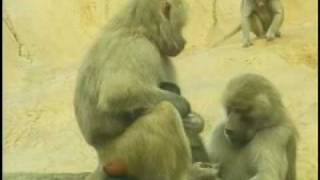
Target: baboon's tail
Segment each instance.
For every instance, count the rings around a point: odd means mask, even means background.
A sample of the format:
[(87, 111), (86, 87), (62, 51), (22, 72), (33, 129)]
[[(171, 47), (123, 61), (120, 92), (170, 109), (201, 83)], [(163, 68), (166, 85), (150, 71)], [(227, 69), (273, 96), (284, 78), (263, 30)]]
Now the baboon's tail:
[(215, 47), (219, 45), (233, 36), (241, 30), (241, 25), (239, 25), (235, 28), (234, 29), (234, 30), (230, 32), (230, 33), (226, 35), (220, 40), (215, 43), (214, 43), (212, 47)]

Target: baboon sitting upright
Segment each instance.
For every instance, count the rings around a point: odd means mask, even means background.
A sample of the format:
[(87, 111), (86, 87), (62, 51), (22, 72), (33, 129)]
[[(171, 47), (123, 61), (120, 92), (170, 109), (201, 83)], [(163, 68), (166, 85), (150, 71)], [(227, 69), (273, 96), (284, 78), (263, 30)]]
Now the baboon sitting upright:
[[(102, 178), (107, 178), (107, 174), (103, 175), (103, 167), (119, 151), (123, 152), (124, 159), (126, 151), (118, 150), (110, 151), (111, 144), (115, 144), (120, 147), (131, 140), (135, 132), (144, 133), (146, 137), (152, 138), (153, 134), (147, 129), (145, 124), (135, 122), (154, 111), (150, 111), (162, 101), (168, 101), (176, 108), (183, 119), (191, 112), (189, 103), (181, 96), (169, 91), (163, 90), (159, 87), (161, 82), (171, 82), (176, 83), (175, 70), (169, 57), (178, 55), (184, 49), (185, 41), (182, 35), (182, 29), (185, 25), (186, 15), (185, 6), (183, 0), (131, 0), (129, 4), (113, 18), (109, 24), (104, 28), (101, 35), (86, 57), (79, 71), (75, 93), (74, 103), (76, 117), (81, 131), (88, 143), (95, 148), (99, 161), (98, 169), (89, 178), (93, 179)], [(152, 161), (146, 161), (144, 165), (147, 169), (143, 169), (139, 172), (129, 169), (130, 175), (141, 180), (180, 180), (185, 176), (185, 172), (191, 164), (191, 158), (188, 154), (188, 148), (184, 149), (186, 144), (182, 142), (176, 146), (170, 147), (165, 151), (166, 139), (179, 133), (171, 132), (177, 128), (159, 128), (164, 137), (160, 138), (161, 143), (153, 143), (158, 146), (150, 148), (150, 150), (158, 149), (158, 156)], [(136, 145), (145, 147), (146, 153), (154, 153), (147, 151), (149, 144), (142, 142)], [(170, 151), (178, 158), (169, 159), (165, 153)], [(127, 140), (118, 141), (130, 127), (129, 136), (126, 132)], [(151, 121), (146, 121), (149, 127), (159, 126)], [(127, 167), (131, 168), (133, 164), (140, 162), (128, 161)], [(156, 113), (160, 118), (167, 117), (167, 114)], [(163, 121), (163, 127), (170, 126), (169, 121)], [(143, 154), (134, 154), (139, 158)], [(171, 168), (174, 164), (175, 168)]]
[(220, 44), (234, 35), (241, 30), (243, 35), (243, 47), (248, 47), (252, 45), (250, 38), (250, 32), (252, 32), (259, 38), (263, 38), (265, 37), (268, 41), (272, 40), (276, 37), (281, 37), (280, 28), (283, 23), (284, 19), (284, 9), (281, 0), (242, 0), (241, 5), (241, 21), (240, 25), (227, 35), (221, 40), (214, 44), (215, 47)]

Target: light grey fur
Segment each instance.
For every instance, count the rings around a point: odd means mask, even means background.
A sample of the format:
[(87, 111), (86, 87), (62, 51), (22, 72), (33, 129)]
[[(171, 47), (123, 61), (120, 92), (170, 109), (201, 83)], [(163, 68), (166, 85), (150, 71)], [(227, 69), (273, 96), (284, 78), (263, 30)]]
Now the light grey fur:
[[(175, 56), (183, 50), (185, 42), (181, 32), (186, 20), (185, 7), (183, 0), (131, 0), (129, 4), (113, 18), (109, 24), (103, 29), (101, 35), (89, 52), (85, 59), (79, 71), (75, 93), (74, 104), (76, 117), (81, 131), (86, 141), (95, 148), (99, 159), (99, 167), (102, 167), (111, 154), (106, 154), (103, 152), (109, 151), (110, 143), (114, 143), (131, 126), (136, 127), (135, 131), (145, 132), (143, 126), (134, 126), (140, 117), (142, 117), (154, 107), (162, 101), (168, 101), (173, 104), (183, 118), (190, 113), (190, 105), (184, 98), (174, 93), (162, 90), (159, 86), (161, 82), (171, 82), (176, 83), (175, 69), (168, 56)], [(167, 171), (167, 168), (154, 162), (154, 164), (147, 164), (152, 168), (158, 168), (158, 174), (162, 174), (163, 180), (178, 180), (179, 172), (174, 169)], [(178, 169), (186, 166), (182, 164), (190, 157), (185, 156), (184, 150), (181, 150), (181, 155), (177, 154), (180, 158), (180, 162), (175, 162)], [(138, 176), (144, 179), (157, 179), (157, 174), (152, 178), (147, 175), (151, 172), (145, 172)], [(168, 159), (167, 154), (158, 154), (160, 160), (166, 162)], [(159, 130), (167, 132), (170, 137), (173, 133), (159, 127)], [(147, 143), (141, 142), (140, 146), (147, 147), (152, 146)], [(174, 174), (177, 173), (177, 179), (173, 178), (167, 174)], [(166, 117), (165, 114), (158, 113), (159, 118), (162, 116)], [(127, 141), (131, 141), (130, 136), (127, 136)], [(93, 175), (97, 179), (102, 177)], [(157, 146), (152, 148), (163, 149)], [(96, 174), (101, 170), (98, 167)]]
[(259, 75), (253, 74), (246, 74), (232, 80), (228, 85), (224, 94), (224, 104), (227, 114), (227, 121), (220, 124), (213, 132), (210, 144), (209, 155), (212, 162), (220, 164), (219, 176), (224, 180), (296, 180), (296, 143), (297, 131), (287, 115), (279, 94), (270, 81)]

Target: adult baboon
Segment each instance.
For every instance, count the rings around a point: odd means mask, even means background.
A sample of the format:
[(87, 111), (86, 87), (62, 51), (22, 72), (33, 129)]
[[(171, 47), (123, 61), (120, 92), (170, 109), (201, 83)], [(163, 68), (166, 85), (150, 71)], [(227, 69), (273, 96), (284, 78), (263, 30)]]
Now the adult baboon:
[(243, 41), (243, 47), (248, 47), (252, 45), (250, 38), (250, 32), (252, 32), (259, 38), (263, 38), (265, 37), (268, 41), (272, 40), (276, 37), (281, 37), (280, 28), (284, 19), (284, 9), (281, 0), (242, 0), (241, 5), (241, 24), (230, 33), (221, 40), (214, 44), (215, 47), (220, 44), (234, 35), (242, 29)]
[[(185, 23), (185, 6), (183, 0), (131, 0), (129, 4), (103, 29), (102, 34), (89, 52), (81, 68), (78, 76), (74, 102), (76, 117), (81, 131), (88, 143), (94, 147), (97, 152), (99, 160), (99, 166), (96, 172), (101, 172), (103, 166), (112, 155), (104, 152), (112, 152), (110, 144), (117, 142), (117, 138), (122, 137), (124, 132), (133, 125), (135, 130), (130, 131), (133, 135), (126, 135), (128, 139), (120, 142), (131, 141), (136, 131), (140, 133), (146, 132), (145, 137), (153, 137), (152, 133), (142, 125), (136, 124), (137, 119), (144, 116), (153, 107), (163, 101), (168, 101), (173, 104), (183, 119), (190, 113), (190, 105), (184, 98), (174, 93), (158, 88), (161, 82), (175, 82), (175, 70), (168, 56), (175, 56), (183, 50), (185, 43), (182, 33), (182, 29)], [(188, 157), (184, 150), (176, 148), (171, 150), (175, 155), (175, 151), (181, 151), (181, 156), (179, 152), (180, 162), (175, 162), (177, 167), (170, 170), (163, 165), (171, 162), (166, 153), (161, 153), (166, 140), (163, 145), (154, 147), (146, 143), (137, 143), (145, 148), (158, 149), (158, 157), (160, 162), (145, 163), (150, 166), (149, 169), (157, 168), (157, 172), (152, 171), (148, 172), (142, 169), (137, 176), (142, 179), (172, 179), (172, 174), (176, 174), (174, 179), (180, 179), (180, 172), (176, 169), (185, 168)], [(169, 138), (173, 132), (159, 127), (159, 131), (163, 131)], [(157, 113), (160, 119), (165, 114)], [(153, 177), (148, 176), (151, 172), (155, 173)], [(144, 154), (134, 154), (139, 157)], [(125, 151), (133, 151), (131, 148)], [(131, 152), (123, 152), (123, 155)]]
[[(195, 112), (191, 112), (187, 117), (183, 118), (183, 122), (184, 128), (190, 143), (192, 155), (192, 162), (209, 162), (209, 158), (203, 142), (199, 134), (203, 131), (205, 124), (205, 122), (201, 115)], [(181, 95), (181, 91), (177, 84), (176, 84), (169, 82), (161, 82), (160, 84), (160, 88), (169, 91), (173, 92), (179, 95)]]
[(296, 180), (296, 139), (297, 133), (295, 128), (287, 115), (279, 94), (270, 81), (259, 75), (253, 74), (246, 74), (232, 80), (227, 86), (224, 96), (224, 105), (227, 116), (227, 121), (219, 125), (213, 133), (209, 153), (212, 162), (220, 164), (219, 176), (224, 180), (258, 180), (262, 179), (267, 180)]

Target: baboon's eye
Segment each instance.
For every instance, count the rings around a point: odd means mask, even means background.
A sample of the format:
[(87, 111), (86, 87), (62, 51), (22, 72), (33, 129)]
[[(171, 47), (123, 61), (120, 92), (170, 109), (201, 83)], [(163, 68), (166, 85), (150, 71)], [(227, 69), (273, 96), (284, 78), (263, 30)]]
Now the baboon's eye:
[(164, 16), (168, 19), (170, 19), (171, 6), (170, 3), (166, 2), (164, 6), (163, 11)]

